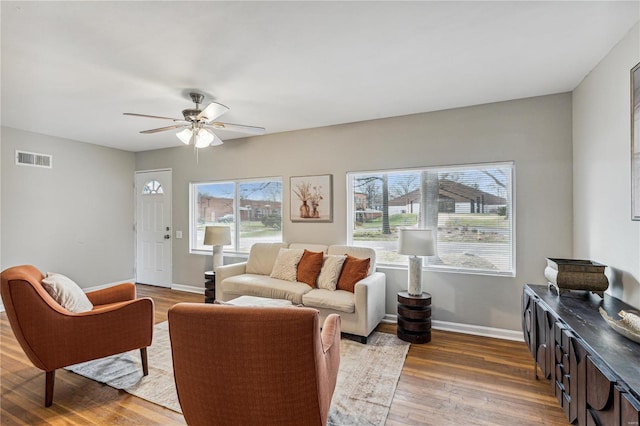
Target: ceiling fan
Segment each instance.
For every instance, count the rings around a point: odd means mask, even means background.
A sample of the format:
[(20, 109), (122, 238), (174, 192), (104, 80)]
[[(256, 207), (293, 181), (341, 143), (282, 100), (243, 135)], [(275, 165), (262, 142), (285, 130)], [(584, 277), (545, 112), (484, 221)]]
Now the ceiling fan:
[(241, 132), (253, 135), (263, 135), (266, 128), (260, 127), (243, 125), (219, 122), (215, 120), (230, 109), (226, 106), (216, 102), (212, 102), (203, 109), (199, 109), (204, 97), (202, 93), (192, 92), (188, 95), (195, 104), (195, 107), (191, 109), (186, 109), (182, 111), (183, 117), (182, 119), (133, 113), (123, 113), (124, 115), (167, 120), (174, 121), (174, 125), (142, 131), (139, 133), (150, 134), (176, 129), (183, 129), (175, 135), (185, 144), (188, 145), (192, 144), (197, 148), (222, 145), (223, 141), (212, 131), (218, 129)]

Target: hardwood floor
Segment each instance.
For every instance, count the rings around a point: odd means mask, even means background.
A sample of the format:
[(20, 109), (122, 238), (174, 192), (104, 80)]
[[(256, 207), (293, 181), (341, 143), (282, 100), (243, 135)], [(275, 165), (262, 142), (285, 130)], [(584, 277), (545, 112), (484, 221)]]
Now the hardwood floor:
[[(534, 379), (532, 358), (524, 343), (433, 330), (431, 343), (411, 346), (393, 399), (387, 422), (387, 426), (422, 425), (564, 425), (568, 424), (552, 393), (549, 382)], [(0, 319), (0, 425), (184, 425), (184, 419), (180, 414), (61, 369), (57, 371), (53, 407), (43, 408), (45, 373), (31, 365), (17, 342), (10, 328), (6, 314), (2, 312)], [(202, 302), (203, 296), (143, 285), (138, 285), (138, 296), (154, 298), (156, 323), (165, 321), (169, 307), (178, 302)], [(379, 327), (379, 331), (395, 333), (395, 325), (384, 324)]]

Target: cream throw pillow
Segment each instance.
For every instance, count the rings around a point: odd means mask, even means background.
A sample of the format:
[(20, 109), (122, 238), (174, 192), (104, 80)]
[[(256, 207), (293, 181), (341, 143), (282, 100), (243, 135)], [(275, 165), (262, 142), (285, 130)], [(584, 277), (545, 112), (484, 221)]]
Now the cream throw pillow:
[(68, 311), (76, 313), (90, 311), (94, 308), (92, 304), (79, 286), (69, 278), (61, 274), (48, 272), (46, 277), (42, 280), (42, 284), (45, 289), (52, 297), (55, 301)]
[(336, 287), (346, 256), (344, 255), (326, 255), (319, 275), (317, 279), (317, 284), (318, 288), (334, 291)]
[(281, 248), (279, 251), (272, 271), (269, 277), (295, 282), (297, 277), (297, 266), (301, 259), (304, 253), (304, 249), (289, 249)]

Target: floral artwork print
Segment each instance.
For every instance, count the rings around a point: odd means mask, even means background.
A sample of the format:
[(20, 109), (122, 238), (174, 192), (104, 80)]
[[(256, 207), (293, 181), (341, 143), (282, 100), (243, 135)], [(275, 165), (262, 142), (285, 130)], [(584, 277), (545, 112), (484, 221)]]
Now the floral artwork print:
[(294, 192), (300, 201), (301, 202), (300, 209), (300, 218), (306, 219), (309, 218), (320, 218), (319, 209), (320, 201), (323, 200), (322, 189), (322, 185), (316, 185), (312, 186), (312, 184), (308, 182), (303, 181), (297, 184), (297, 188), (293, 189)]
[(323, 175), (319, 176), (291, 177), (291, 221), (331, 221), (331, 175)]

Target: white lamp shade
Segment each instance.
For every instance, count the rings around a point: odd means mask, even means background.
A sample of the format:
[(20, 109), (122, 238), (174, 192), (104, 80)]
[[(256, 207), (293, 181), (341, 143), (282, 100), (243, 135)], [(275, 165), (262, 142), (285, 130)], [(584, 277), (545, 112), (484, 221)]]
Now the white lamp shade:
[(230, 227), (226, 226), (206, 226), (205, 231), (204, 241), (203, 245), (209, 245), (218, 246), (231, 244)]
[(434, 243), (432, 229), (404, 228), (399, 228), (398, 252), (399, 254), (419, 256), (431, 256), (435, 254), (434, 249)]
[(206, 129), (200, 129), (196, 130), (195, 145), (196, 148), (204, 148), (209, 146), (214, 139), (214, 135)]
[(188, 128), (186, 128), (176, 134), (179, 139), (187, 146), (190, 142), (192, 137), (192, 130)]

